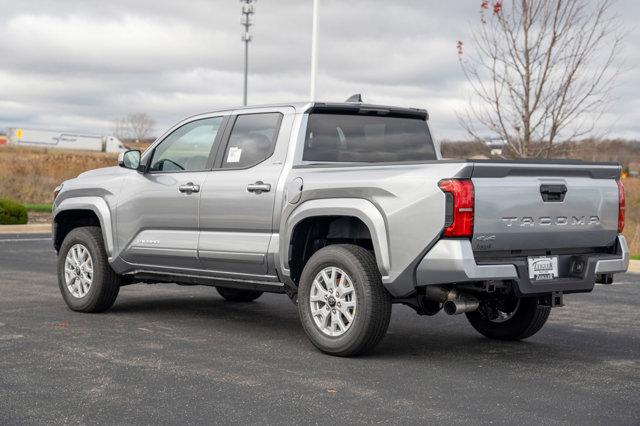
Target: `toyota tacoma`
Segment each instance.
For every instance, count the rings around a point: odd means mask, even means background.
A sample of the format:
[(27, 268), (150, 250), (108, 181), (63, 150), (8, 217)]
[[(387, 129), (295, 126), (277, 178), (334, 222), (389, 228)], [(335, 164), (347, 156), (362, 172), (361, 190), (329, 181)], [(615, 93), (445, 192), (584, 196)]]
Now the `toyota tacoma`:
[(426, 110), (373, 105), (358, 102), (328, 103), (313, 102), (226, 110), (193, 116), (172, 127), (143, 153), (133, 150), (120, 154), (117, 166), (85, 172), (55, 189), (52, 238), (58, 255), (58, 283), (67, 306), (78, 312), (102, 312), (112, 307), (121, 286), (137, 283), (168, 283), (215, 286), (222, 297), (233, 302), (250, 302), (266, 292), (287, 294), (297, 306), (300, 322), (313, 345), (331, 355), (348, 356), (369, 351), (381, 341), (389, 324), (392, 304), (406, 304), (422, 315), (463, 314), (478, 332), (491, 339), (514, 340), (530, 337), (543, 327), (553, 306), (562, 306), (564, 295), (592, 291), (595, 283), (611, 284), (614, 273), (626, 271), (630, 257), (624, 235), (624, 193), (618, 164), (557, 160), (443, 160), (429, 130)]

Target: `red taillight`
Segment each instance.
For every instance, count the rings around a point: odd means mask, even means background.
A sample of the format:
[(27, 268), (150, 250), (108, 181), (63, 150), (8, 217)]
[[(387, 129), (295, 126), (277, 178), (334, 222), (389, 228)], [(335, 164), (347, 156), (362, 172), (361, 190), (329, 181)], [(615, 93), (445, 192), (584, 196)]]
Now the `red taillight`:
[(623, 183), (619, 180), (617, 180), (618, 192), (619, 205), (618, 218), (618, 233), (622, 233), (624, 228), (625, 223), (624, 218), (625, 220), (625, 194), (624, 187)]
[(444, 193), (451, 194), (452, 200), (448, 199), (447, 208), (451, 210), (444, 232), (444, 236), (449, 237), (471, 237), (473, 233), (474, 213), (474, 187), (472, 181), (468, 179), (451, 179), (438, 182), (439, 186)]

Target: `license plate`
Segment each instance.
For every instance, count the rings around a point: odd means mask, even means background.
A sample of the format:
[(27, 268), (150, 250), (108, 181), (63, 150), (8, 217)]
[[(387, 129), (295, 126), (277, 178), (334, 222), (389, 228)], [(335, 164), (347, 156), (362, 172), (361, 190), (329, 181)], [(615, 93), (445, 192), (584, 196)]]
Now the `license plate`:
[(558, 256), (542, 256), (540, 257), (528, 257), (529, 278), (535, 280), (550, 280), (558, 277)]

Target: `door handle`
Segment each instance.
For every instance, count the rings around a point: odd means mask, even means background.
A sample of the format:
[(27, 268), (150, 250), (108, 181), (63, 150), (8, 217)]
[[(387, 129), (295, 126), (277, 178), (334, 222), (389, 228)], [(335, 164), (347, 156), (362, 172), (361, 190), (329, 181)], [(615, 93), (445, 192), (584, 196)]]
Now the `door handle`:
[(260, 194), (263, 192), (269, 192), (271, 189), (271, 185), (267, 183), (265, 183), (261, 181), (257, 181), (257, 182), (247, 185), (247, 191), (257, 193), (255, 194)]
[(183, 193), (188, 193), (188, 194), (192, 193), (196, 193), (200, 191), (200, 186), (192, 183), (193, 182), (188, 182), (190, 183), (184, 184), (179, 186), (179, 191)]

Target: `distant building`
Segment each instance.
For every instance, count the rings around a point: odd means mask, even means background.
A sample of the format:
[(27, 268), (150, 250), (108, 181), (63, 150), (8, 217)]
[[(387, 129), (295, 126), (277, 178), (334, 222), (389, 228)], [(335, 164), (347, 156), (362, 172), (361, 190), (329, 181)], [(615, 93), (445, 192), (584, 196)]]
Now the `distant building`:
[(34, 147), (60, 149), (97, 151), (114, 153), (126, 151), (126, 149), (120, 140), (113, 136), (93, 135), (68, 132), (44, 130), (21, 128), (9, 128), (8, 137), (8, 144), (26, 147)]
[(502, 151), (507, 144), (507, 140), (500, 138), (488, 138), (483, 140), (483, 141), (488, 147), (491, 151), (491, 155), (498, 156), (502, 155)]

